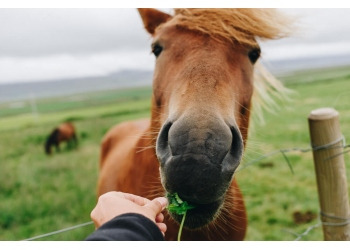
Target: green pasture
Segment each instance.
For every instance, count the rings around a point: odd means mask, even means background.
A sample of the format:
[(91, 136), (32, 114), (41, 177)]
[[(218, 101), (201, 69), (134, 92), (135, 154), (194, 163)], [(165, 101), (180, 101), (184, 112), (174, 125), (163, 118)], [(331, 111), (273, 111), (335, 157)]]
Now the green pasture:
[[(108, 129), (121, 121), (149, 116), (151, 89), (147, 87), (130, 89), (105, 91), (58, 98), (36, 100), (37, 113), (33, 112), (31, 104), (26, 102), (18, 108), (13, 108), (7, 103), (0, 104), (0, 240), (21, 240), (77, 225), (90, 221), (90, 211), (95, 206), (100, 143), (103, 136)], [(264, 124), (256, 123), (252, 126), (244, 160), (236, 175), (244, 195), (249, 221), (246, 240), (293, 240), (310, 227), (318, 223), (319, 207), (312, 156), (312, 152), (303, 153), (297, 150), (285, 153), (293, 169), (293, 174), (282, 154), (263, 156), (280, 149), (309, 148), (309, 141), (307, 117), (311, 110), (323, 107), (332, 107), (339, 111), (342, 132), (347, 140), (350, 141), (350, 74), (349, 67), (329, 70), (313, 71), (298, 73), (284, 78), (287, 86), (294, 91), (292, 101), (281, 104), (281, 108), (274, 113), (266, 113)], [(68, 120), (73, 121), (78, 131), (79, 147), (75, 151), (62, 148), (61, 152), (48, 156), (44, 154), (43, 145), (47, 135), (56, 124)], [(93, 225), (83, 227), (40, 239), (41, 240), (82, 240), (95, 229)], [(302, 240), (322, 240), (322, 227), (315, 227)], [(349, 153), (345, 153), (345, 162), (349, 166)], [(299, 220), (294, 220), (294, 213), (299, 213)], [(349, 171), (347, 167), (348, 180), (350, 180)]]

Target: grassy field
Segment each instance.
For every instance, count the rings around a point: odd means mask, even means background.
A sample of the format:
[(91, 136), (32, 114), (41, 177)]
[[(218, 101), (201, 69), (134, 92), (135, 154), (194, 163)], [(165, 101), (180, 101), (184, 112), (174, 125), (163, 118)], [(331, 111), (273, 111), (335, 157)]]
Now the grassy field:
[[(51, 232), (90, 221), (89, 213), (95, 204), (100, 142), (105, 132), (116, 123), (126, 120), (149, 116), (151, 88), (134, 88), (136, 89), (119, 90), (36, 101), (38, 114), (32, 114), (30, 103), (21, 103), (17, 108), (5, 103), (0, 106), (0, 240), (20, 240)], [(309, 148), (309, 141), (307, 117), (311, 110), (322, 107), (333, 107), (339, 111), (341, 128), (346, 139), (350, 140), (350, 73), (349, 69), (333, 69), (331, 70), (313, 71), (297, 74), (285, 79), (287, 86), (295, 91), (292, 101), (284, 104), (276, 114), (265, 114), (265, 124), (254, 124), (251, 131), (244, 161), (236, 175), (243, 192), (247, 208), (249, 222), (246, 240), (293, 240), (308, 228), (318, 223), (317, 217), (319, 210), (317, 192), (311, 152), (303, 153), (292, 150), (287, 156), (293, 168), (294, 175), (281, 154), (273, 155), (251, 164), (251, 161), (276, 150), (291, 148)], [(49, 157), (44, 154), (43, 145), (47, 135), (57, 123), (68, 120), (73, 121), (79, 133), (79, 149), (70, 151), (66, 150)], [(42, 240), (81, 240), (94, 230), (94, 225), (84, 227), (41, 239)], [(317, 227), (301, 240), (322, 240), (322, 227)], [(296, 221), (292, 218), (294, 213), (311, 215), (309, 221), (306, 215), (304, 220)], [(349, 166), (349, 153), (344, 156)], [(347, 168), (348, 181), (350, 180), (349, 171)]]
[[(137, 89), (119, 90), (91, 94), (87, 94), (83, 104), (66, 101), (73, 97), (58, 98), (38, 101), (37, 105), (39, 112), (38, 117), (30, 112), (14, 110), (15, 114), (9, 112), (1, 117), (0, 132), (0, 166), (1, 170), (0, 181), (0, 240), (20, 240), (65, 228), (90, 221), (90, 211), (94, 206), (96, 199), (95, 187), (97, 179), (100, 141), (107, 130), (116, 123), (126, 120), (149, 116), (151, 88), (135, 88)], [(79, 143), (78, 149), (71, 151), (65, 150), (49, 157), (45, 155), (43, 145), (46, 137), (58, 123), (67, 120), (73, 121), (78, 131)], [(83, 240), (95, 227), (91, 225), (78, 229), (46, 238), (42, 240)]]

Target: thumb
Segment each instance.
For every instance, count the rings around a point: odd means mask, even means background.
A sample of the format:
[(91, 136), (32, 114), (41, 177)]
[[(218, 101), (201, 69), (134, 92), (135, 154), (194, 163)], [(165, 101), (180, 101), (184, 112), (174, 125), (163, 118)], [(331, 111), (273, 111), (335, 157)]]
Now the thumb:
[(163, 197), (159, 197), (154, 199), (145, 205), (145, 207), (146, 207), (153, 211), (155, 216), (161, 212), (166, 206), (168, 203), (167, 199)]

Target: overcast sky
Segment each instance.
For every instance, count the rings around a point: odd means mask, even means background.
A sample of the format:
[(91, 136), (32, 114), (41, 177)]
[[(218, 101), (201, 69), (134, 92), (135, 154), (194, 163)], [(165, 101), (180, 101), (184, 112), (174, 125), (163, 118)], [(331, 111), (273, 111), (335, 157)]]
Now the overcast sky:
[[(22, 81), (30, 81), (89, 76), (104, 75), (123, 69), (141, 69), (152, 70), (154, 65), (154, 59), (150, 52), (150, 46), (151, 38), (145, 31), (136, 9), (121, 8), (105, 9), (17, 9), (0, 9), (0, 84)], [(309, 9), (282, 9), (285, 13), (298, 17), (299, 31), (291, 38), (262, 44), (263, 54), (266, 60), (307, 56), (316, 56), (324, 54), (332, 54), (339, 55), (350, 54), (350, 9)], [(169, 12), (169, 9), (161, 9)]]

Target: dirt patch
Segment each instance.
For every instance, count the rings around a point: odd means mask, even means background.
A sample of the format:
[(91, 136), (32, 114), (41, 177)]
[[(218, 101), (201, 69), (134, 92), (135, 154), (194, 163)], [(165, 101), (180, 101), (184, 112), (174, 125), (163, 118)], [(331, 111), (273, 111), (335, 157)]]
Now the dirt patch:
[(270, 168), (274, 167), (274, 163), (272, 162), (261, 162), (260, 164), (259, 162), (259, 167), (264, 168)]
[(293, 217), (294, 223), (299, 224), (305, 224), (310, 222), (317, 218), (317, 214), (311, 211), (307, 211), (303, 213), (299, 211), (295, 211), (293, 214)]

